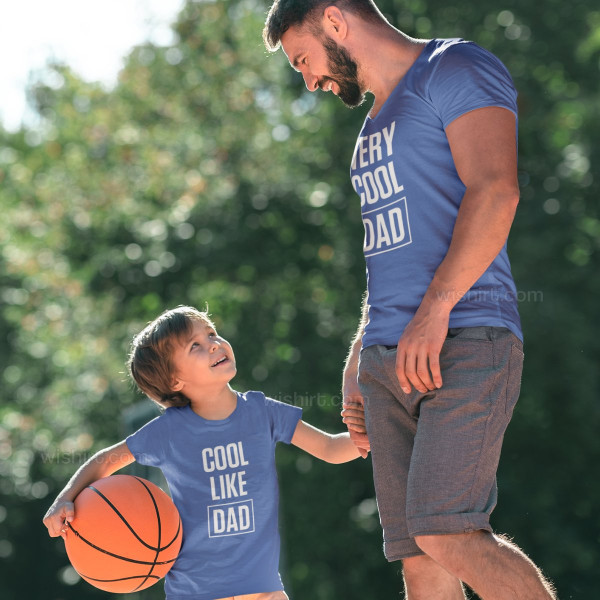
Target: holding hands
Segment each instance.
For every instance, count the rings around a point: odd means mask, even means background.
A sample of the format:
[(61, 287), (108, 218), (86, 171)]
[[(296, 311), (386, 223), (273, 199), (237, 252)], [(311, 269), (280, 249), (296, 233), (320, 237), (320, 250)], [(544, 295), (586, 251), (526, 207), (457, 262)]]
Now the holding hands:
[(364, 400), (360, 392), (356, 377), (349, 377), (345, 375), (343, 388), (344, 392), (342, 416), (342, 420), (346, 425), (352, 440), (363, 458), (367, 457), (370, 450), (370, 444), (367, 435), (364, 408)]

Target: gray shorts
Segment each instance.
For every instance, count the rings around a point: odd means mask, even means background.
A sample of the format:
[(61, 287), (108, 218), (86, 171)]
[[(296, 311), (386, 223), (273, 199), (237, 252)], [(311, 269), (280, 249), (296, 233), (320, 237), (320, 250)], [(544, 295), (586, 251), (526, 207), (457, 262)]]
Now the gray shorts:
[(491, 531), (489, 517), (497, 502), (496, 475), (503, 437), (519, 395), (523, 360), (522, 342), (509, 329), (494, 327), (451, 328), (440, 355), (443, 384), (439, 390), (423, 393), (414, 390), (407, 396), (400, 387), (395, 371), (396, 347), (370, 346), (361, 350), (358, 381), (365, 401), (366, 423), (371, 446), (374, 480), (381, 523), (383, 528), (385, 557), (390, 561), (423, 554), (414, 541), (414, 536), (461, 533), (482, 530)]

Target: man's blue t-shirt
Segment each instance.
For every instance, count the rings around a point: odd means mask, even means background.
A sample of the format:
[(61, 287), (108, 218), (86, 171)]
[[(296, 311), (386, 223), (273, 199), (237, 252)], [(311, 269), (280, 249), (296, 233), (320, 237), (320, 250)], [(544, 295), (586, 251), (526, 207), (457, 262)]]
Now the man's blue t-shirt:
[[(374, 118), (367, 117), (357, 142), (351, 168), (352, 185), (361, 198), (362, 219), (365, 227), (364, 250), (367, 266), (369, 319), (363, 338), (363, 348), (374, 344), (395, 345), (417, 310), (437, 268), (447, 254), (460, 204), (466, 188), (457, 173), (444, 129), (458, 117), (472, 110), (487, 107), (503, 107), (517, 114), (516, 92), (508, 71), (495, 56), (473, 43), (458, 39), (437, 39), (429, 42)], [(493, 326), (506, 327), (522, 339), (516, 292), (505, 245), (488, 269), (456, 305), (450, 315), (449, 327)]]
[(278, 528), (278, 488), (275, 464), (275, 446), (277, 442), (290, 443), (302, 412), (301, 408), (275, 401), (258, 391), (238, 394), (237, 407), (226, 420), (205, 420), (194, 412), (190, 406), (170, 408), (126, 439), (127, 446), (139, 463), (160, 468), (168, 483), (172, 498), (180, 513), (183, 527), (183, 541), (180, 554), (166, 577), (165, 588), (168, 600), (212, 600), (217, 598), (281, 590), (283, 586), (278, 571), (280, 547)]

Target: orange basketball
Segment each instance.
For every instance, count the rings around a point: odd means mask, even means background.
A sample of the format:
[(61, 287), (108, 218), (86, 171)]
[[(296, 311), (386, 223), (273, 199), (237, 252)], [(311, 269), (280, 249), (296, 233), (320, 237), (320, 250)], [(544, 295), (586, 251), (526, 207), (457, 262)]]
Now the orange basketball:
[(67, 529), (65, 544), (70, 562), (80, 576), (95, 587), (114, 593), (129, 593), (147, 588), (165, 576), (172, 566), (181, 547), (182, 531), (179, 513), (169, 496), (153, 483), (142, 478), (120, 474), (100, 479), (81, 491), (75, 500), (75, 517)]

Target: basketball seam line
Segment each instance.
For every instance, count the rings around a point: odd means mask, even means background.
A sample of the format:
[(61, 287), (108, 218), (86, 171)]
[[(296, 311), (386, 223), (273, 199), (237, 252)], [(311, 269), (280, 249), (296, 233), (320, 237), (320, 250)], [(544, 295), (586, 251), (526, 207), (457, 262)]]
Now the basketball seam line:
[(157, 548), (150, 545), (143, 540), (138, 535), (125, 518), (117, 508), (105, 495), (92, 485), (89, 485), (88, 488), (98, 494), (113, 510), (139, 542), (147, 548), (153, 551), (162, 551), (161, 547)]
[(150, 568), (145, 578), (133, 591), (136, 591), (140, 589), (152, 575), (152, 571), (154, 570), (158, 557), (160, 553), (160, 548), (162, 533), (162, 525), (160, 512), (158, 508), (156, 500), (152, 492), (145, 483), (144, 481), (137, 477), (135, 477), (144, 487), (147, 491), (151, 498), (154, 506), (157, 520), (158, 530), (158, 539), (156, 555), (155, 554), (154, 563)]
[(113, 583), (133, 579), (146, 578), (144, 579), (153, 578), (157, 580), (157, 581), (161, 579), (161, 577), (154, 575), (142, 575), (130, 576), (121, 578), (113, 579), (100, 579), (91, 577), (80, 573), (81, 576), (86, 579), (91, 581), (95, 581), (101, 583)]
[(124, 556), (113, 553), (96, 545), (87, 539), (83, 536), (75, 529), (71, 523), (68, 523), (69, 528), (73, 531), (75, 535), (85, 543), (97, 550), (108, 555), (121, 560), (138, 564), (149, 565), (162, 565), (170, 563), (175, 561), (177, 557), (164, 561), (154, 562), (156, 561), (143, 561), (126, 557)]

